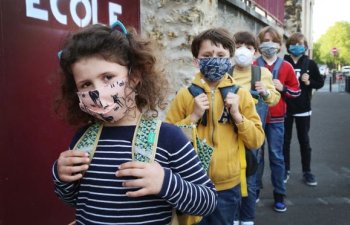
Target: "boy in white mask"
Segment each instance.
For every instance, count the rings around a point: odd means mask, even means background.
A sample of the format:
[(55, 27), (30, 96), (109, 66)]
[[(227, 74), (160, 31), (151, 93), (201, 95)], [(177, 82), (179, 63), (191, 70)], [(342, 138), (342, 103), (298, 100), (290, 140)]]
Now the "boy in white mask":
[[(277, 56), (277, 54), (280, 50), (282, 43), (282, 38), (276, 29), (270, 26), (267, 26), (260, 31), (258, 35), (259, 50), (262, 55), (256, 61), (257, 65), (266, 67), (272, 72), (274, 85), (281, 94), (280, 100), (275, 106), (269, 107), (268, 116), (267, 114), (265, 129), (266, 138), (268, 145), (269, 158), (271, 171), (271, 181), (274, 188), (273, 192), (274, 198), (274, 210), (278, 212), (285, 212), (287, 209), (284, 203), (284, 197), (286, 193), (286, 189), (284, 181), (284, 165), (283, 150), (284, 128), (284, 119), (286, 112), (286, 107), (285, 98), (294, 98), (299, 96), (301, 92), (298, 81), (295, 75), (293, 67), (288, 62)], [(258, 173), (257, 182), (260, 187), (259, 181), (261, 181), (262, 173)], [(263, 163), (263, 157), (261, 157), (261, 163)]]
[[(264, 127), (268, 106), (272, 106), (277, 104), (280, 98), (280, 94), (276, 89), (273, 83), (271, 72), (266, 68), (252, 65), (257, 47), (256, 40), (252, 33), (244, 31), (235, 33), (233, 36), (237, 47), (234, 57), (234, 64), (233, 71), (231, 74), (240, 86), (245, 89), (251, 91), (252, 96), (256, 101), (256, 108)], [(247, 176), (248, 196), (242, 198), (238, 217), (235, 217), (240, 220), (241, 225), (253, 225), (255, 218), (256, 192), (256, 171), (251, 176)], [(253, 71), (257, 71), (259, 77), (258, 79), (254, 79)], [(257, 156), (258, 149), (252, 151), (255, 159)], [(240, 222), (235, 221), (235, 225)]]

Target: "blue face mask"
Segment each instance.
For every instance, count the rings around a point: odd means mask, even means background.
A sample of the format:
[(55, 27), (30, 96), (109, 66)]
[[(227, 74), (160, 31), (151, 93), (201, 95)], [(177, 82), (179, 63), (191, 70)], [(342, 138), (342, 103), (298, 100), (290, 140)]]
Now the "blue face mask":
[(214, 82), (219, 80), (228, 72), (232, 65), (231, 64), (230, 58), (219, 58), (213, 57), (211, 58), (203, 58), (199, 59), (199, 67), (200, 71), (204, 76), (205, 79), (211, 82)]
[(305, 50), (305, 47), (302, 45), (290, 45), (288, 51), (289, 49), (289, 51), (293, 56), (298, 57), (304, 54)]

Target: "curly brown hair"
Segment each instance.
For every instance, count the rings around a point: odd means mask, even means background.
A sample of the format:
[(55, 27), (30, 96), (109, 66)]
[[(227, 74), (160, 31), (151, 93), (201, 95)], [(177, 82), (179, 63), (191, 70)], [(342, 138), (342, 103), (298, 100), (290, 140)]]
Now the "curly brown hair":
[(147, 114), (151, 113), (153, 116), (157, 116), (159, 109), (165, 109), (166, 96), (168, 89), (168, 83), (163, 70), (159, 66), (155, 45), (151, 40), (141, 38), (134, 28), (129, 28), (127, 34), (107, 26), (100, 24), (90, 25), (75, 33), (69, 35), (64, 42), (60, 56), (61, 90), (61, 95), (55, 102), (55, 112), (62, 115), (70, 125), (75, 125), (87, 123), (91, 121), (95, 121), (95, 118), (81, 110), (79, 106), (79, 100), (76, 93), (77, 89), (72, 71), (72, 65), (80, 59), (88, 57), (100, 57), (109, 62), (114, 62), (129, 68), (130, 72), (128, 76), (129, 81), (139, 81), (135, 88), (136, 94), (136, 104), (139, 110)]

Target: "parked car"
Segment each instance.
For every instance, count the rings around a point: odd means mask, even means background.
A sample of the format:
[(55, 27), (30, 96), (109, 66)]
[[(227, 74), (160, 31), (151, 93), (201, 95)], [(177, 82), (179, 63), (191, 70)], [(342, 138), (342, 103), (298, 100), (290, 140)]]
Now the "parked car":
[(329, 71), (329, 69), (327, 65), (319, 65), (319, 70), (321, 75), (325, 76), (328, 75)]
[(342, 74), (345, 75), (350, 75), (350, 66), (343, 66), (341, 69)]

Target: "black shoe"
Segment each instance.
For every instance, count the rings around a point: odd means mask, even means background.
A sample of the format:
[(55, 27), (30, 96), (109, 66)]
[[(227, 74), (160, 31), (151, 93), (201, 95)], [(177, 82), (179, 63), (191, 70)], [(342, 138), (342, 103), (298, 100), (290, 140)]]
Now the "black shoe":
[(310, 186), (317, 186), (317, 184), (318, 184), (314, 175), (310, 172), (304, 172), (303, 177), (305, 183)]

